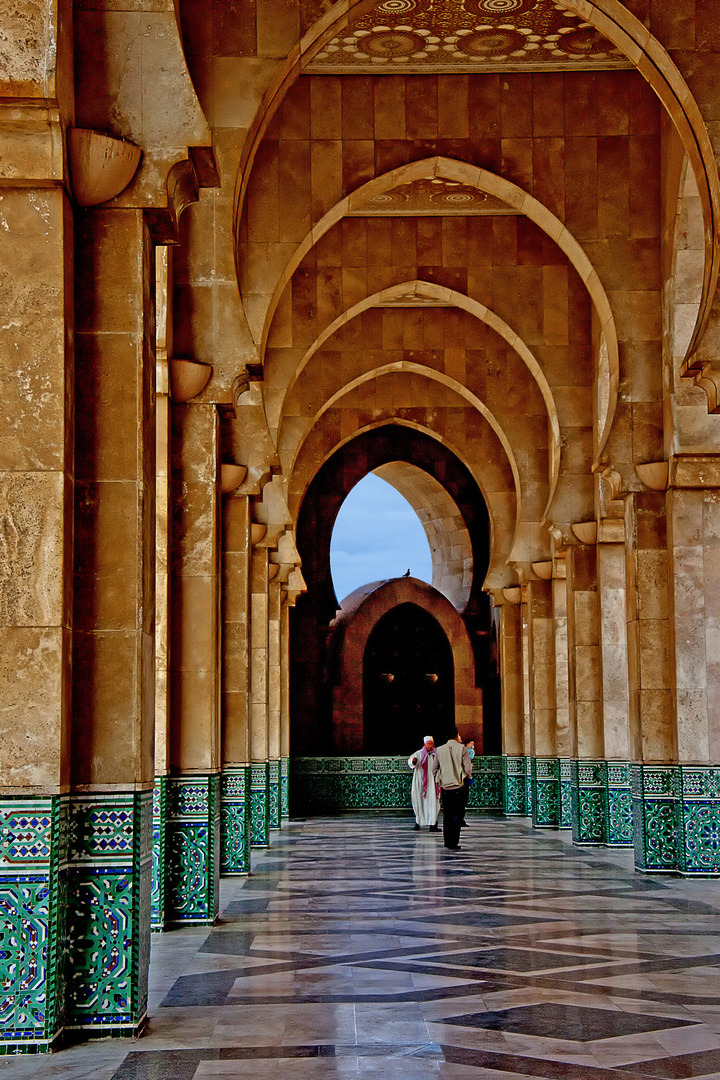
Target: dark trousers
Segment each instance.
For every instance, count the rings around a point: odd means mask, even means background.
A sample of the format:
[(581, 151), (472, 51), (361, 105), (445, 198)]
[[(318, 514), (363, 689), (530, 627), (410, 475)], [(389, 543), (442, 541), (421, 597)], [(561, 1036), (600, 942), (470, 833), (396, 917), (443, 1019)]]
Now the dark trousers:
[(458, 846), (462, 819), (464, 814), (464, 802), (465, 796), (464, 787), (453, 789), (442, 789), (443, 823), (443, 839), (445, 847), (454, 848)]
[(469, 797), (470, 787), (470, 778), (466, 777), (464, 781), (463, 788), (463, 804), (462, 809), (461, 820), (464, 821)]

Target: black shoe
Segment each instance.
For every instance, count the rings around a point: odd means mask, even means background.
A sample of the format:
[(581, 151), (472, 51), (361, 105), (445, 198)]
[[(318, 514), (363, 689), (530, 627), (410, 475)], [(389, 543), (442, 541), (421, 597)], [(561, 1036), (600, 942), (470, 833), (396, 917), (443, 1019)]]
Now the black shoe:
[(438, 826), (436, 825), (430, 825), (428, 831), (431, 832), (439, 832), (440, 830)]
[(452, 851), (460, 851), (461, 849), (460, 845), (453, 846), (447, 845), (445, 845), (446, 849)]
[(460, 822), (461, 827), (467, 827), (468, 825), (468, 823), (464, 820)]
[(421, 826), (420, 827), (419, 823), (415, 823), (414, 828), (415, 831), (420, 830)]

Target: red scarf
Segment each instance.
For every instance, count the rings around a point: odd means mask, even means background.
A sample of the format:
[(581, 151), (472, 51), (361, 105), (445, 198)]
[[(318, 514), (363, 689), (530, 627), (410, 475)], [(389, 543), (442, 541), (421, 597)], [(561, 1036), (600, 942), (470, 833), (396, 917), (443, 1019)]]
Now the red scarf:
[[(428, 768), (429, 758), (435, 756), (435, 750), (428, 751), (425, 743), (422, 750), (420, 763), (422, 770), (422, 794), (424, 799), (427, 794)], [(439, 786), (436, 782), (436, 794), (439, 794)]]

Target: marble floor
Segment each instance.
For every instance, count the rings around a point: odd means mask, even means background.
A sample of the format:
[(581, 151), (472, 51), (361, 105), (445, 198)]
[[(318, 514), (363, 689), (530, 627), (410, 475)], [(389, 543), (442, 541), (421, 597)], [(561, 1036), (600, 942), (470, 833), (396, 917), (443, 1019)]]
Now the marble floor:
[(273, 836), (271, 849), (254, 853), (251, 877), (222, 881), (222, 918), (216, 927), (179, 930), (153, 938), (149, 1028), (140, 1040), (109, 1040), (72, 1047), (50, 1057), (0, 1058), (0, 1079), (189, 1080), (284, 1077), (312, 1080), (365, 1076), (374, 1080), (521, 1080), (525, 1077), (618, 1080), (645, 1078), (720, 1079), (720, 882), (635, 874), (631, 852), (573, 848), (566, 833), (534, 831), (525, 820), (470, 817), (457, 854), (443, 849), (441, 833), (414, 832), (408, 815), (369, 814), (293, 822)]

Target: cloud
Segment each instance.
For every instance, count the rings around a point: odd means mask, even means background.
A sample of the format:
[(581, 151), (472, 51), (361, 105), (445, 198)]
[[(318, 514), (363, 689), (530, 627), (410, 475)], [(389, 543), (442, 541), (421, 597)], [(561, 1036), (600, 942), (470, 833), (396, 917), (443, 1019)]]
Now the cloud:
[(431, 553), (422, 525), (409, 503), (390, 485), (373, 474), (368, 474), (348, 495), (337, 517), (331, 541), (331, 569), (336, 595), (340, 601), (358, 587), (373, 581), (402, 576), (409, 567), (412, 576), (431, 583), (432, 577)]

